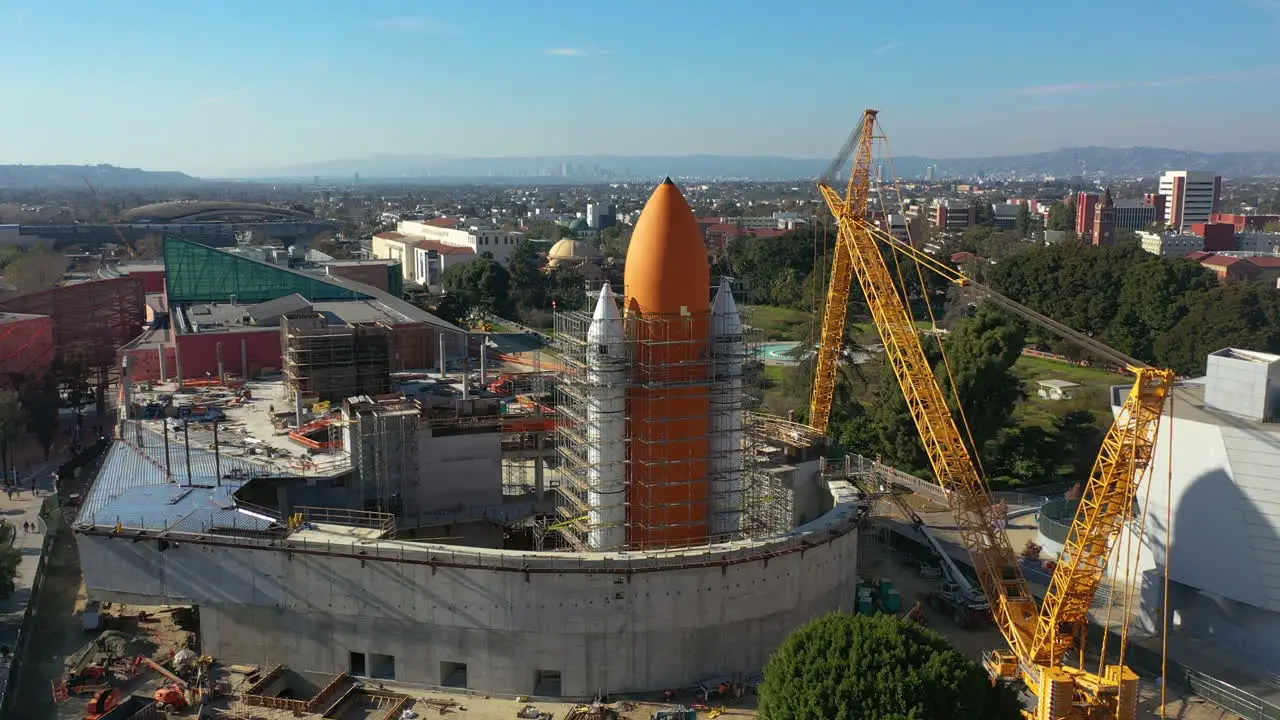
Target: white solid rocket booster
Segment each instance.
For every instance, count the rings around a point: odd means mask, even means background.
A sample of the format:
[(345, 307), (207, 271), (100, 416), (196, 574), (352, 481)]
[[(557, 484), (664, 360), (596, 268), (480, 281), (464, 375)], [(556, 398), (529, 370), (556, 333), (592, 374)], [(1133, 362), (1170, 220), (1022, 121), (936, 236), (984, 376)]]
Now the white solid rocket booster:
[(742, 323), (728, 280), (723, 278), (713, 301), (710, 316), (714, 363), (711, 389), (709, 427), (710, 439), (710, 517), (712, 538), (720, 541), (740, 532), (743, 494), (742, 465), (743, 403), (742, 377), (745, 348)]
[(586, 361), (587, 365), (586, 409), (587, 469), (589, 517), (588, 546), (594, 550), (621, 548), (626, 542), (626, 403), (627, 361), (624, 328), (610, 288), (606, 282), (602, 288), (587, 335)]

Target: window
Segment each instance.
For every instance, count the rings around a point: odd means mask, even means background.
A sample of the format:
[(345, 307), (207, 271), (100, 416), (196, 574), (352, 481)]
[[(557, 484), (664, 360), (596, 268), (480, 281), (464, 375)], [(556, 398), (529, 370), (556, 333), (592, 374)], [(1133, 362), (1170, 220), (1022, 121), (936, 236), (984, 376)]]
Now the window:
[(562, 693), (561, 672), (550, 670), (537, 670), (535, 678), (535, 688), (533, 694), (540, 697), (559, 697)]
[(441, 669), (440, 676), (440, 685), (444, 687), (450, 687), (466, 689), (468, 687), (467, 680), (467, 665), (463, 663), (447, 661), (442, 661), (440, 665)]
[(352, 651), (349, 654), (349, 669), (348, 674), (358, 677), (362, 677), (366, 676), (366, 657), (364, 653)]
[(376, 653), (368, 653), (369, 676), (370, 678), (382, 680), (395, 680), (395, 657), (391, 655), (387, 655)]

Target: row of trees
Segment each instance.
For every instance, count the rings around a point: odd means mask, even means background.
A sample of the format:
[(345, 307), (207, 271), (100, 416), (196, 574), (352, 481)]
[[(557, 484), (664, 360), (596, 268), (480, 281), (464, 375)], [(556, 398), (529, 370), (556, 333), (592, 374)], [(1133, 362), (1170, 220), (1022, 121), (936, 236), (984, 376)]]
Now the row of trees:
[(60, 253), (41, 247), (26, 249), (19, 247), (0, 248), (0, 275), (20, 293), (36, 292), (53, 286), (59, 282), (68, 265), (66, 257)]
[(440, 278), (447, 295), (435, 310), (444, 319), (455, 323), (474, 313), (489, 313), (538, 325), (553, 305), (560, 310), (581, 310), (586, 304), (585, 280), (577, 270), (565, 269), (546, 273), (541, 270), (542, 259), (535, 245), (526, 240), (516, 247), (505, 265), (496, 261), (491, 253), (483, 253), (474, 260), (447, 267)]
[(0, 470), (6, 479), (15, 462), (15, 449), (21, 444), (26, 433), (33, 435), (48, 459), (57, 432), (60, 407), (69, 406), (79, 415), (84, 407), (93, 401), (94, 391), (89, 381), (91, 370), (84, 353), (72, 353), (55, 359), (47, 373), (39, 376), (11, 375), (12, 389), (0, 389)]
[[(1191, 260), (1155, 257), (1130, 242), (1106, 248), (1069, 244), (1040, 247), (1007, 258), (989, 272), (988, 280), (1000, 292), (1138, 359), (1189, 375), (1202, 374), (1208, 353), (1231, 345), (1266, 352), (1280, 352), (1280, 290), (1258, 281), (1221, 285), (1214, 274)], [(1031, 339), (1064, 354), (1076, 356), (1080, 349), (1034, 329)]]
[[(967, 442), (984, 464), (987, 475), (998, 486), (1038, 484), (1055, 480), (1060, 469), (1066, 468), (1068, 478), (1082, 477), (1090, 468), (1100, 433), (1093, 413), (1085, 409), (1065, 414), (1048, 427), (1013, 425), (1014, 413), (1023, 397), (1021, 382), (1013, 368), (1026, 342), (1025, 326), (1003, 312), (984, 306), (957, 322), (945, 341), (945, 361), (942, 347), (932, 338), (925, 338), (925, 351)], [(930, 468), (913, 421), (893, 370), (877, 355), (864, 365), (848, 364), (842, 367), (829, 430), (846, 450), (877, 459), (910, 473), (928, 476)], [(783, 388), (790, 397), (808, 398), (814, 370), (812, 359), (784, 372)]]

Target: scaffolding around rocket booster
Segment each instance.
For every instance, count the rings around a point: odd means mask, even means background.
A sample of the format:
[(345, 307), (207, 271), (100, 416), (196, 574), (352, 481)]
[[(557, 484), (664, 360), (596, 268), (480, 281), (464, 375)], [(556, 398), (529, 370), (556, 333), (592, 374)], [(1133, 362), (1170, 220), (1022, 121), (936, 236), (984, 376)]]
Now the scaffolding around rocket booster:
[[(589, 298), (590, 311), (559, 312), (554, 316), (556, 345), (565, 367), (555, 388), (559, 484), (556, 530), (576, 550), (617, 550), (636, 546), (631, 537), (649, 535), (652, 513), (638, 512), (631, 504), (647, 501), (643, 493), (629, 492), (631, 458), (674, 455), (669, 452), (647, 452), (642, 443), (663, 443), (664, 432), (634, 433), (636, 420), (627, 404), (628, 390), (652, 377), (664, 378), (664, 388), (673, 387), (673, 379), (688, 378), (687, 391), (704, 394), (707, 413), (706, 457), (688, 458), (691, 467), (705, 467), (700, 477), (689, 476), (684, 485), (667, 485), (664, 517), (702, 519), (701, 542), (721, 542), (788, 531), (794, 519), (775, 474), (759, 465), (770, 449), (764, 427), (749, 413), (744, 384), (744, 366), (756, 350), (742, 323), (727, 279), (708, 295), (710, 330), (706, 339), (687, 339), (688, 333), (668, 330), (679, 318), (631, 317), (623, 320), (613, 292), (607, 286)], [(672, 363), (677, 367), (650, 367), (654, 359), (674, 355), (651, 351), (650, 346), (697, 342), (698, 353), (673, 353), (698, 358)], [(645, 417), (642, 423), (680, 423), (681, 417)]]

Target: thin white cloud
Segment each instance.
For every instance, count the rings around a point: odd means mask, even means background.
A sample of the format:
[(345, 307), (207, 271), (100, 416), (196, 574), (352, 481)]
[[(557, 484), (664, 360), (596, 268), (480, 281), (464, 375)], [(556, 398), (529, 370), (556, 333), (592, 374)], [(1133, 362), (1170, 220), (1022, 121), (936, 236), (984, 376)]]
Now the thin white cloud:
[(453, 32), (453, 28), (447, 24), (427, 18), (417, 17), (402, 17), (377, 21), (376, 25), (385, 30), (431, 34), (445, 34)]
[(584, 50), (573, 48), (553, 48), (545, 51), (545, 54), (554, 56), (571, 57), (582, 57), (587, 54)]
[(215, 96), (209, 96), (199, 99), (196, 103), (197, 106), (204, 107), (221, 104), (246, 96), (252, 91), (251, 88), (240, 88)]
[(1221, 73), (1177, 76), (1154, 80), (1086, 82), (1031, 86), (1013, 89), (1009, 92), (1014, 95), (1033, 96), (1045, 96), (1075, 94), (1127, 89), (1154, 88), (1193, 85), (1280, 76), (1280, 68), (1261, 68)]
[(872, 49), (872, 53), (877, 56), (883, 56), (903, 47), (905, 43), (901, 41), (893, 41)]

